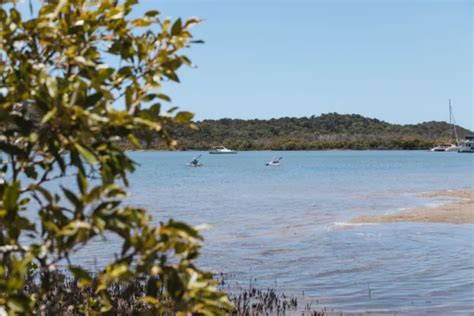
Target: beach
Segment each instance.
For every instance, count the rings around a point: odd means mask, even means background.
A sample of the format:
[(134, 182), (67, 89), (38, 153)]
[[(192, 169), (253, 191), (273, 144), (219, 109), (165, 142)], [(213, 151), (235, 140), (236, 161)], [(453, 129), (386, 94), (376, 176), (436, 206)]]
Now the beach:
[(391, 214), (372, 216), (360, 216), (353, 219), (352, 223), (375, 223), (414, 222), (440, 223), (463, 224), (474, 224), (474, 189), (463, 189), (461, 190), (450, 190), (430, 192), (419, 194), (419, 196), (433, 199), (444, 198), (452, 198), (453, 200), (431, 207), (424, 207), (414, 208)]

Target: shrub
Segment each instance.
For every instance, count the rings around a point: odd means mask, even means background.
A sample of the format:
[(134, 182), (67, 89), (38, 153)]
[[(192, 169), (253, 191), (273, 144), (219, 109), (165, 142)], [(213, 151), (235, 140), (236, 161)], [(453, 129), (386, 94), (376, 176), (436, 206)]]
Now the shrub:
[[(136, 18), (129, 17), (138, 0), (44, 0), (36, 14), (31, 7), (31, 18), (24, 19), (13, 1), (3, 1), (0, 14), (0, 150), (5, 159), (1, 165), (0, 204), (0, 308), (9, 313), (75, 313), (94, 314), (118, 311), (119, 303), (112, 293), (117, 284), (124, 287), (133, 286), (138, 282), (147, 289), (139, 299), (147, 309), (156, 313), (191, 314), (220, 314), (231, 307), (226, 295), (217, 290), (211, 274), (200, 270), (195, 264), (202, 239), (197, 230), (184, 223), (171, 220), (156, 227), (151, 225), (150, 217), (144, 209), (122, 205), (128, 183), (127, 176), (137, 166), (116, 143), (122, 139), (138, 146), (136, 134), (156, 133), (170, 146), (176, 145), (165, 130), (169, 123), (191, 126), (192, 114), (171, 109), (163, 114), (162, 103), (171, 99), (160, 91), (165, 80), (179, 81), (177, 71), (182, 65), (191, 65), (190, 60), (179, 52), (194, 42), (189, 29), (200, 20), (193, 18), (186, 21), (161, 19), (158, 11), (151, 10)], [(95, 275), (71, 261), (71, 255), (87, 245), (93, 237), (114, 235), (122, 241), (121, 253)], [(71, 301), (54, 270), (63, 265), (73, 277), (81, 295)], [(77, 184), (72, 187), (61, 187), (55, 192), (48, 190), (46, 184), (66, 176), (75, 176)], [(38, 221), (32, 221), (24, 212), (28, 209), (38, 215)], [(123, 109), (116, 108), (123, 101)]]

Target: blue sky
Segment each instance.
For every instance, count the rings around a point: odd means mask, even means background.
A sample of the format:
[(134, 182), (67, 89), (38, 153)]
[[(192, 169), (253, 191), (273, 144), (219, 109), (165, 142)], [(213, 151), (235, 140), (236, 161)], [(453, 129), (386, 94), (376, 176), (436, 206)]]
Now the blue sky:
[(175, 105), (195, 112), (198, 119), (227, 117), (236, 118), (266, 118), (288, 116), (307, 116), (330, 112), (357, 113), (395, 123), (415, 123), (424, 121), (448, 119), (448, 98), (452, 99), (456, 119), (459, 124), (474, 130), (472, 93), (473, 85), (472, 58), (473, 29), (472, 1), (403, 1), (355, 1), (255, 0), (251, 1), (223, 0), (170, 0), (166, 1), (141, 1), (140, 9), (159, 8), (165, 16), (177, 17), (198, 16), (205, 19), (205, 23), (195, 28), (193, 33), (207, 43), (192, 48), (188, 54), (200, 68), (181, 72), (182, 84), (168, 88)]
[(267, 118), (288, 116), (299, 117), (331, 112), (359, 114), (401, 124), (448, 120), (448, 98), (452, 99), (455, 118), (460, 125), (474, 130), (473, 105), (473, 2), (468, 0), (184, 0), (141, 0), (137, 8), (141, 12), (152, 9), (161, 10), (162, 16), (183, 17), (198, 16), (206, 21), (193, 29), (195, 37), (204, 40), (205, 44), (194, 46), (186, 52), (198, 69), (184, 69), (180, 72), (181, 84), (167, 84), (165, 91), (173, 98), (173, 105), (196, 113), (197, 119), (214, 118)]

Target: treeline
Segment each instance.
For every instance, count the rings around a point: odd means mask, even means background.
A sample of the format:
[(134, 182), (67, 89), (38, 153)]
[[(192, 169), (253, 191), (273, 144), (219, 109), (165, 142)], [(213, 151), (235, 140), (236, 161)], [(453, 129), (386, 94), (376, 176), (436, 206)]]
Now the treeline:
[[(205, 120), (196, 122), (197, 129), (185, 128), (181, 126), (172, 126), (168, 132), (178, 141), (178, 150), (206, 150), (213, 146), (223, 145), (230, 148), (240, 150), (310, 150), (333, 149), (404, 149), (409, 150), (430, 148), (441, 142), (450, 141), (450, 125), (445, 122), (428, 122), (412, 125), (404, 125), (392, 124), (376, 119), (364, 117), (360, 115), (342, 115), (335, 113), (318, 116), (295, 118), (284, 118), (265, 120), (249, 120), (233, 119)], [(145, 145), (149, 148), (164, 149), (164, 144), (157, 138), (153, 138)], [(460, 138), (471, 133), (470, 131), (458, 126), (457, 131)]]
[[(348, 140), (332, 141), (310, 141), (294, 139), (280, 139), (274, 140), (268, 143), (264, 143), (256, 141), (237, 141), (227, 140), (222, 142), (223, 146), (241, 151), (252, 150), (318, 150), (337, 149), (360, 150), (372, 149), (383, 150), (389, 150), (402, 149), (407, 150), (426, 149), (434, 147), (436, 143), (435, 141), (428, 141), (417, 138), (405, 137), (404, 138), (389, 140), (358, 140), (352, 141)], [(212, 147), (205, 142), (192, 142), (185, 140), (180, 141), (182, 142), (178, 142), (178, 149), (183, 150), (206, 150)]]

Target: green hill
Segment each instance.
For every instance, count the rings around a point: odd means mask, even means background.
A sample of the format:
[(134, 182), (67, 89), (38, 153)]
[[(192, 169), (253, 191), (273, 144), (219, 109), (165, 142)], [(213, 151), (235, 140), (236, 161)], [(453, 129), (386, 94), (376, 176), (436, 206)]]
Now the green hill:
[[(330, 113), (319, 116), (296, 118), (287, 117), (267, 120), (251, 120), (231, 119), (205, 120), (196, 122), (197, 130), (188, 129), (178, 126), (171, 128), (170, 132), (178, 141), (178, 148), (183, 150), (194, 149), (208, 149), (213, 146), (221, 145), (238, 150), (301, 150), (326, 149), (427, 149), (442, 141), (449, 141), (450, 135), (450, 125), (445, 122), (428, 122), (412, 125), (405, 125), (391, 124), (377, 119), (369, 118), (354, 114), (348, 115)], [(460, 138), (473, 133), (457, 125), (457, 131)], [(156, 140), (149, 144), (151, 148), (161, 148), (161, 144)]]

